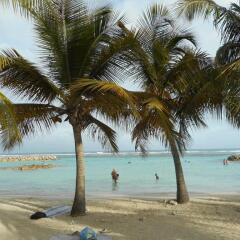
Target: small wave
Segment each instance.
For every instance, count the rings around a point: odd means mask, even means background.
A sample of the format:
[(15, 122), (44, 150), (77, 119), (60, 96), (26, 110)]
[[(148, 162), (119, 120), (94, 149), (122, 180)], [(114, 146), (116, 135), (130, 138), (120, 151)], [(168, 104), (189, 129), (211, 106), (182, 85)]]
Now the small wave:
[(169, 151), (150, 151), (149, 154), (168, 154), (171, 152)]
[(53, 155), (60, 156), (74, 156), (76, 154), (74, 153), (58, 153)]
[(240, 153), (240, 150), (233, 150), (231, 151), (225, 151), (227, 152)]
[[(107, 152), (98, 152), (95, 154), (100, 155), (113, 155), (113, 153)], [(93, 154), (94, 154), (94, 153), (93, 152)]]
[(198, 150), (187, 150), (186, 153), (197, 153), (208, 152), (210, 151)]

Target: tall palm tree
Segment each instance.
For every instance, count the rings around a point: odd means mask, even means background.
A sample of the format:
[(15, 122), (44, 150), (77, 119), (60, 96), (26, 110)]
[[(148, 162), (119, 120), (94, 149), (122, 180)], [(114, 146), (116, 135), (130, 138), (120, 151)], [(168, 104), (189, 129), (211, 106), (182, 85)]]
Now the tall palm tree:
[[(121, 55), (131, 42), (117, 25), (118, 20), (125, 21), (108, 7), (103, 7), (90, 11), (83, 1), (71, 0), (14, 0), (12, 1), (0, 1), (5, 5), (11, 2), (11, 6), (32, 21), (37, 35), (36, 41), (40, 50), (40, 68), (26, 59), (15, 50), (6, 50), (0, 54), (0, 85), (12, 91), (12, 93), (26, 99), (30, 103), (17, 104), (13, 105), (18, 127), (21, 137), (32, 135), (39, 131), (50, 128), (63, 120), (69, 122), (72, 127), (75, 141), (76, 163), (76, 190), (71, 215), (76, 216), (85, 214), (86, 210), (85, 195), (85, 177), (82, 134), (86, 129), (95, 138), (101, 142), (103, 147), (108, 147), (115, 152), (119, 150), (116, 144), (116, 132), (96, 117), (116, 122), (122, 117), (126, 117), (121, 113), (123, 108), (128, 108), (133, 102), (132, 96), (114, 82), (122, 77), (120, 69), (127, 67), (127, 63)], [(19, 142), (18, 138), (9, 138), (9, 128), (5, 128), (2, 132), (5, 144), (9, 148)]]
[[(138, 29), (134, 33), (136, 41), (132, 49), (130, 58), (134, 60), (132, 67), (129, 71), (140, 85), (142, 92), (135, 92), (139, 104), (138, 108), (141, 114), (141, 119), (136, 121), (136, 125), (133, 131), (132, 137), (138, 147), (145, 152), (145, 146), (150, 138), (155, 138), (162, 141), (162, 143), (169, 147), (173, 157), (175, 167), (177, 188), (177, 201), (180, 203), (185, 203), (189, 201), (189, 196), (186, 185), (180, 158), (184, 151), (186, 145), (190, 139), (189, 129), (195, 127), (206, 126), (204, 119), (204, 112), (207, 105), (213, 105), (203, 88), (207, 85), (211, 85), (207, 72), (213, 74), (212, 61), (206, 54), (194, 49), (196, 44), (194, 37), (191, 33), (178, 27), (175, 20), (171, 15), (167, 8), (156, 4), (149, 8), (139, 21)], [(206, 78), (205, 82), (202, 81)]]

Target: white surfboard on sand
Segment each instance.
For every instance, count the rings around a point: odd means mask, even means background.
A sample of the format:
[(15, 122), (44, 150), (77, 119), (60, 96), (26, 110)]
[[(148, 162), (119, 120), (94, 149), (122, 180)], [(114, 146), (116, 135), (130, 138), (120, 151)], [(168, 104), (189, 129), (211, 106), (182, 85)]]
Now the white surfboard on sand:
[(56, 206), (58, 207), (53, 207), (43, 211), (44, 214), (45, 212), (46, 216), (47, 217), (54, 217), (59, 216), (70, 213), (71, 211), (71, 207), (69, 206)]
[(56, 206), (58, 207), (53, 207), (46, 210), (39, 212), (41, 211), (36, 212), (30, 216), (30, 219), (35, 220), (43, 218), (49, 218), (63, 215), (68, 214), (71, 212), (71, 207), (69, 206)]

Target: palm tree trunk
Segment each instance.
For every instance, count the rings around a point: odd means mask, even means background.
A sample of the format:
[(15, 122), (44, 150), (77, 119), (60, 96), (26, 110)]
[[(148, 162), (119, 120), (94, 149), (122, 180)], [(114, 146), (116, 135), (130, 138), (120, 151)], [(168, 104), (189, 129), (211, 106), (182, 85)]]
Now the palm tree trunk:
[(189, 202), (189, 196), (185, 182), (183, 171), (179, 154), (175, 141), (174, 141), (169, 144), (171, 144), (170, 149), (171, 147), (171, 152), (173, 157), (175, 168), (176, 177), (177, 189), (177, 202), (181, 204)]
[(81, 128), (77, 125), (73, 125), (74, 138), (75, 142), (76, 162), (76, 182), (75, 195), (71, 213), (71, 216), (79, 216), (84, 215), (86, 214), (86, 210), (85, 189), (85, 169), (83, 153), (83, 146), (81, 132)]

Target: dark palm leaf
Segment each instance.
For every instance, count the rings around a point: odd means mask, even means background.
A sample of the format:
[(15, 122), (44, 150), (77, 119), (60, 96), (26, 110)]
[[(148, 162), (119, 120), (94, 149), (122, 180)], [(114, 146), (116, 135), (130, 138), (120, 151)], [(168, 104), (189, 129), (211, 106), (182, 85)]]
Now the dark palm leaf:
[(6, 96), (1, 93), (0, 94), (0, 133), (2, 145), (4, 150), (12, 148), (16, 143), (20, 144), (22, 141), (22, 137), (18, 129), (16, 121), (16, 116), (11, 102)]
[(29, 100), (36, 101), (52, 102), (56, 97), (61, 99), (64, 97), (63, 93), (55, 83), (48, 79), (48, 77), (42, 74), (37, 67), (36, 67), (31, 63), (25, 59), (15, 50), (9, 50), (3, 52), (0, 56), (0, 77), (1, 81), (0, 84), (2, 87), (6, 87), (11, 90), (12, 90), (14, 94), (19, 95), (23, 97), (27, 97)]
[(96, 138), (101, 144), (103, 148), (106, 148), (111, 150), (114, 152), (118, 152), (118, 149), (116, 141), (116, 132), (111, 128), (102, 122), (90, 115), (89, 115), (86, 120), (86, 126), (84, 126), (85, 129), (89, 131), (91, 137)]
[(51, 128), (55, 123), (54, 118), (58, 113), (58, 112), (55, 107), (45, 104), (15, 104), (13, 105), (16, 115), (16, 119), (18, 126), (18, 127), (21, 132), (22, 136), (27, 136), (34, 135), (39, 131), (41, 132), (47, 130), (49, 131)]
[(236, 61), (236, 59), (239, 59), (240, 55), (240, 42), (227, 42), (227, 43), (220, 47), (217, 52), (216, 55), (216, 59), (217, 63), (221, 65), (233, 63), (232, 62)]
[(216, 4), (216, 2), (212, 0), (179, 0), (177, 6), (177, 10), (179, 13), (180, 14), (184, 14), (189, 20), (193, 20), (194, 18), (198, 16), (202, 16), (206, 19), (209, 15), (213, 15), (215, 20), (219, 18), (226, 10), (226, 9)]

